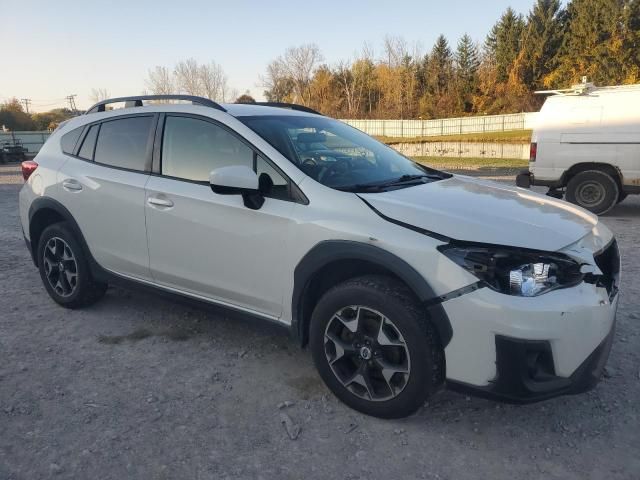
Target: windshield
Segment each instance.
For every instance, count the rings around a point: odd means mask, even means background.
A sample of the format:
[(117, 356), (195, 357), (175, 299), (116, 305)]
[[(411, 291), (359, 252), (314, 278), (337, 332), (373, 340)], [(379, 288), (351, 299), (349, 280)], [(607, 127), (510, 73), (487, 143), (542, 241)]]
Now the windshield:
[(394, 150), (360, 131), (336, 120), (324, 117), (308, 116), (250, 116), (237, 118), (263, 138), (306, 174), (326, 186), (342, 190), (355, 191), (380, 191), (391, 188), (404, 188), (409, 186), (449, 177), (449, 175), (420, 165), (405, 157)]

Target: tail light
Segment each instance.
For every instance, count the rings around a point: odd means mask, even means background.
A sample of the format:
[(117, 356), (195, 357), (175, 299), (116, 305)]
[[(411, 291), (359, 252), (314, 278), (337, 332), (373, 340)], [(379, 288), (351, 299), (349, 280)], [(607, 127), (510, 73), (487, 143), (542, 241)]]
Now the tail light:
[(529, 160), (530, 162), (534, 162), (536, 161), (537, 153), (537, 144), (536, 142), (532, 142), (530, 145), (530, 155)]
[(38, 167), (38, 163), (32, 160), (22, 161), (21, 166), (22, 174), (25, 181), (29, 180), (28, 179), (32, 174)]

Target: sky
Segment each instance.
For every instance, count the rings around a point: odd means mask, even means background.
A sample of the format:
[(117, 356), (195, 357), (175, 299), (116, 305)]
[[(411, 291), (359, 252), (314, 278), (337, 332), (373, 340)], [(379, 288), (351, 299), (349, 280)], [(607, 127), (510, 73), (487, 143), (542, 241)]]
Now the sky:
[(268, 63), (290, 47), (310, 43), (317, 43), (328, 65), (352, 58), (367, 42), (380, 56), (385, 35), (402, 36), (410, 46), (418, 44), (424, 52), (430, 49), (438, 35), (443, 33), (453, 46), (465, 32), (480, 44), (501, 13), (509, 6), (526, 15), (534, 0), (520, 0), (483, 2), (475, 0), (422, 1), (334, 0), (310, 1), (250, 0), (206, 1), (184, 0), (168, 2), (160, 0), (63, 1), (0, 0), (0, 43), (2, 50), (0, 73), (0, 102), (12, 97), (32, 99), (32, 110), (43, 111), (67, 104), (64, 97), (75, 93), (78, 108), (89, 107), (91, 88), (105, 88), (112, 97), (141, 94), (148, 71), (156, 65), (171, 67), (178, 61), (192, 57), (202, 63), (214, 61), (222, 66), (229, 78), (229, 85), (240, 93), (248, 91), (258, 99), (263, 99), (260, 78)]

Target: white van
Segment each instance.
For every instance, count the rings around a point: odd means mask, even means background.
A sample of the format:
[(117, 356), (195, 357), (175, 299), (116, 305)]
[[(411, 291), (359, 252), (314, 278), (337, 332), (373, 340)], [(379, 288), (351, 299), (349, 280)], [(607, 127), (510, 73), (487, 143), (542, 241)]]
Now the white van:
[(539, 185), (549, 187), (549, 195), (565, 199), (597, 214), (605, 213), (631, 193), (640, 193), (640, 85), (597, 87), (589, 83), (584, 82), (567, 90), (537, 92), (551, 95), (545, 102), (540, 112), (532, 137), (529, 170), (517, 176), (517, 186), (524, 187)]

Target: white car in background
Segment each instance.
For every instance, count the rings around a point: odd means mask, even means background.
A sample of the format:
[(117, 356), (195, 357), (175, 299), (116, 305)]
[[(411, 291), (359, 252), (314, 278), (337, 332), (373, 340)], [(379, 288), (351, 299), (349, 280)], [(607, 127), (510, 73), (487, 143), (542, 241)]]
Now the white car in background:
[[(34, 160), (22, 163), (26, 183), (20, 193), (20, 213), (25, 240), (48, 294), (62, 307), (86, 307), (104, 295), (108, 282), (141, 285), (252, 315), (287, 327), (303, 346), (308, 344), (321, 377), (334, 394), (355, 410), (385, 418), (410, 415), (443, 386), (513, 402), (526, 402), (585, 391), (598, 382), (612, 343), (618, 298), (619, 254), (613, 234), (592, 214), (576, 206), (517, 188), (441, 172), (417, 164), (354, 128), (300, 106), (284, 104), (219, 104), (203, 98), (176, 95), (131, 97), (103, 101), (55, 131)], [(128, 108), (109, 110), (105, 106), (120, 101)], [(172, 100), (188, 101), (192, 104), (143, 103)]]
[(538, 116), (532, 138), (529, 171), (518, 175), (517, 184), (523, 187), (537, 185), (549, 187), (549, 195), (565, 199), (597, 214), (604, 214), (629, 195), (640, 193), (640, 85), (597, 87), (587, 82), (566, 90), (539, 92), (551, 95), (545, 102)]

